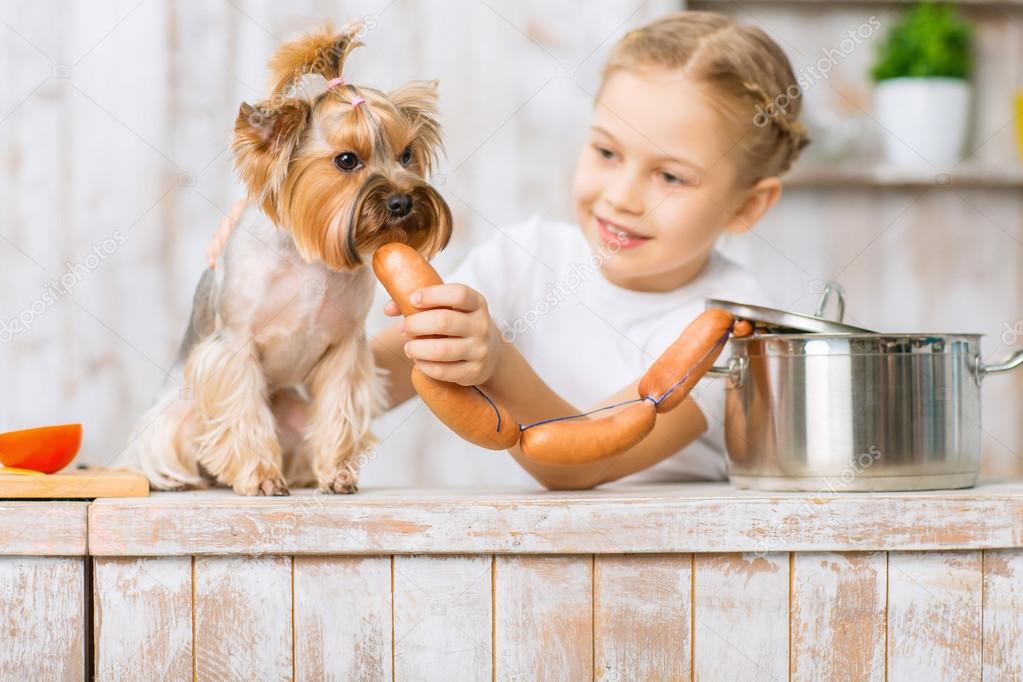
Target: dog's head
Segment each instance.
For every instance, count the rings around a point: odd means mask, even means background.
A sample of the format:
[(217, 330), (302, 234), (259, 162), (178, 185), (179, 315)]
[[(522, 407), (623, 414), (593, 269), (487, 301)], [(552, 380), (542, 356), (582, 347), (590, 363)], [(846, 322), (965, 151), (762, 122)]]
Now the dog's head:
[(253, 105), (243, 102), (236, 120), (233, 143), (235, 167), (252, 201), (256, 201), (278, 227), (290, 231), (301, 255), (308, 260), (319, 259), (335, 270), (356, 269), (378, 246), (395, 241), (407, 243), (429, 260), (449, 243), (452, 223), (449, 206), (426, 179), (442, 148), (437, 112), (437, 81), (411, 82), (388, 93), (372, 88), (352, 85), (342, 79), (342, 68), (351, 50), (362, 44), (358, 39), (360, 25), (350, 25), (336, 33), (328, 26), (281, 46), (270, 58), (271, 98)]

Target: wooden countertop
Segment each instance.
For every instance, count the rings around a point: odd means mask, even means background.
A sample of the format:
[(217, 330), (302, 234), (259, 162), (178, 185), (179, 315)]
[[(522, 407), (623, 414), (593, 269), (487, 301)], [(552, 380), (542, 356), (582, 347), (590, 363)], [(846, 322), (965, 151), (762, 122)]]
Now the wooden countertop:
[(293, 491), (292, 497), (242, 498), (224, 490), (153, 494), (146, 498), (97, 499), (88, 506), (88, 554), (100, 556), (246, 555), (261, 554), (603, 554), (638, 553), (985, 549), (1023, 547), (1023, 481), (986, 482), (968, 490), (868, 493), (771, 493), (737, 490), (724, 483), (640, 485), (608, 485), (592, 491), (553, 492), (518, 489), (362, 489), (353, 496), (323, 495), (310, 490)]
[(89, 501), (14, 501), (0, 500), (0, 556), (84, 556), (87, 552), (87, 514)]

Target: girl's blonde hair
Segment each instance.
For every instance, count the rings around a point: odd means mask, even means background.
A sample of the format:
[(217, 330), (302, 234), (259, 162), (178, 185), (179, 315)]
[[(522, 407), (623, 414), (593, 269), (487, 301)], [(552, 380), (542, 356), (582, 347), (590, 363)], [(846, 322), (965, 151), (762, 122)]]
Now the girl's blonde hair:
[(740, 145), (744, 156), (740, 180), (751, 183), (760, 178), (780, 174), (788, 170), (803, 148), (810, 143), (806, 128), (799, 120), (802, 93), (787, 57), (774, 41), (758, 28), (739, 25), (732, 18), (713, 12), (685, 11), (666, 16), (638, 29), (628, 32), (615, 46), (603, 70), (601, 88), (614, 72), (653, 66), (677, 69), (694, 82), (706, 85), (708, 94), (740, 128)]

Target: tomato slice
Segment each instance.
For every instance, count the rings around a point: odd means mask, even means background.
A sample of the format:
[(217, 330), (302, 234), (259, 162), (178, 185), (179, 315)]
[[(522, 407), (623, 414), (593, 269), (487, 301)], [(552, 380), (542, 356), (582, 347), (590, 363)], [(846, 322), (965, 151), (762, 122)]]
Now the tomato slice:
[(49, 474), (59, 471), (67, 466), (74, 459), (80, 448), (82, 437), (82, 424), (65, 424), (8, 432), (0, 434), (0, 461), (4, 466), (22, 468)]

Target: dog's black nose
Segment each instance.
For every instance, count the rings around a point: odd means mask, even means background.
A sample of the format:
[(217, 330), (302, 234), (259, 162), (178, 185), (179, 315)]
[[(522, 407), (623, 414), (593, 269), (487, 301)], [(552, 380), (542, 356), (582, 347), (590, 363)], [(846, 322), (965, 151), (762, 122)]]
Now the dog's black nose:
[(397, 217), (404, 217), (412, 210), (412, 198), (406, 194), (393, 194), (388, 196), (385, 202), (386, 207), (391, 214)]

